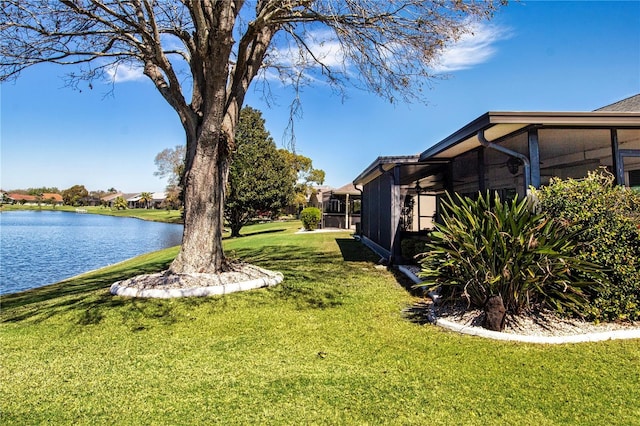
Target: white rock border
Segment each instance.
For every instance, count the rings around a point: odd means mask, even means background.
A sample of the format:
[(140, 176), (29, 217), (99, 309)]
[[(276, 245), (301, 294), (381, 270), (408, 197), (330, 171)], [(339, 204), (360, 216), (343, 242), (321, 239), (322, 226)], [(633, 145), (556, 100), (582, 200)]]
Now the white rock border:
[(448, 320), (435, 318), (435, 325), (458, 333), (505, 341), (515, 341), (528, 343), (545, 344), (560, 344), (575, 343), (594, 342), (610, 340), (627, 339), (640, 339), (640, 329), (631, 329), (581, 334), (561, 336), (543, 336), (523, 335), (493, 331), (478, 327), (461, 325)]
[(110, 286), (110, 294), (119, 296), (143, 298), (160, 298), (164, 299), (186, 297), (200, 297), (229, 294), (230, 293), (274, 286), (282, 282), (284, 278), (283, 274), (279, 272), (272, 272), (270, 276), (238, 282), (202, 287), (159, 289), (161, 288), (145, 288), (141, 289), (124, 285), (121, 281), (116, 282)]
[[(448, 330), (463, 334), (505, 341), (512, 341), (541, 344), (561, 344), (593, 342), (624, 339), (640, 339), (640, 328), (600, 332), (560, 336), (544, 336), (524, 335), (500, 332), (489, 330), (479, 327), (464, 325), (459, 324), (445, 319), (432, 317), (436, 320), (432, 324)], [(422, 281), (408, 268), (400, 265), (396, 268), (417, 284)]]

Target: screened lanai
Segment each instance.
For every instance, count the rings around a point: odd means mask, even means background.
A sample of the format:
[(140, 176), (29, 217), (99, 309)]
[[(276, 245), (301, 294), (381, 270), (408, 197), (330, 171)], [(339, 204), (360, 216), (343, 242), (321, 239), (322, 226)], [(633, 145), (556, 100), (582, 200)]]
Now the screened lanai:
[(363, 240), (390, 260), (399, 256), (400, 240), (408, 235), (425, 233), (437, 222), (440, 199), (446, 191), (472, 196), (487, 190), (497, 191), (506, 200), (517, 195), (524, 196), (530, 187), (537, 188), (549, 182), (552, 177), (569, 178), (583, 178), (591, 171), (605, 166), (614, 176), (617, 184), (635, 187), (640, 185), (640, 112), (612, 111), (588, 112), (488, 112), (416, 156), (380, 157), (353, 181), (363, 189), (361, 228)]

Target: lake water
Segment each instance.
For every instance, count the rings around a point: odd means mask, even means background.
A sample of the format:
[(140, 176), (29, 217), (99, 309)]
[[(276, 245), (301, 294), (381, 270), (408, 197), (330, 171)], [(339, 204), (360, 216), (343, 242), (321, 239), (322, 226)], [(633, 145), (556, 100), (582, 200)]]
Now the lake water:
[(13, 211), (0, 213), (0, 294), (12, 293), (51, 284), (75, 275), (115, 263), (149, 252), (181, 244), (182, 225), (153, 222), (136, 219), (88, 214), (46, 211)]

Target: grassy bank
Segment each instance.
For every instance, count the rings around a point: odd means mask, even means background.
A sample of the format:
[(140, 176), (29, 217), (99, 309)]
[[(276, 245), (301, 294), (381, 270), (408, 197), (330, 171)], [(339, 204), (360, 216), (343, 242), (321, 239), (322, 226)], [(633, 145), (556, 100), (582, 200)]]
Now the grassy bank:
[(376, 258), (346, 233), (293, 234), (299, 223), (261, 225), (244, 229), (248, 236), (224, 241), (228, 252), (261, 266), (283, 272), (286, 280), (277, 287), (219, 297), (175, 300), (139, 300), (109, 296), (108, 287), (113, 281), (135, 274), (163, 269), (178, 251), (174, 248), (153, 253), (48, 287), (2, 298), (1, 314), (0, 406), (2, 424), (311, 424), (582, 424), (638, 424), (640, 413), (639, 372), (640, 340), (550, 346), (491, 341), (447, 332), (430, 325), (420, 325), (408, 320), (401, 311), (416, 302), (390, 272), (375, 267)]
[[(90, 214), (97, 214), (113, 216), (128, 217), (167, 223), (182, 223), (181, 210), (152, 209), (129, 209), (121, 210), (111, 209), (107, 207), (95, 207), (87, 206), (79, 208)], [(77, 207), (67, 206), (58, 206), (54, 207), (50, 205), (13, 205), (3, 204), (0, 211), (6, 212), (20, 210), (47, 211), (55, 211), (76, 212)]]

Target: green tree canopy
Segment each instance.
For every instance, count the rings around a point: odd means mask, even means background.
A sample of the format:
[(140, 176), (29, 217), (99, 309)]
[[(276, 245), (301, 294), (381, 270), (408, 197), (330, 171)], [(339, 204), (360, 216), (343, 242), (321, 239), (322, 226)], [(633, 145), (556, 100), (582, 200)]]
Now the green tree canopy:
[(241, 228), (258, 213), (275, 214), (288, 205), (293, 195), (295, 181), (287, 160), (277, 148), (269, 133), (265, 128), (265, 122), (260, 111), (248, 106), (241, 110), (240, 118), (236, 133), (236, 148), (232, 156), (224, 215), (232, 230), (232, 236), (239, 236)]
[(62, 197), (65, 205), (69, 205), (76, 206), (81, 204), (83, 198), (88, 197), (89, 193), (86, 188), (82, 185), (75, 185), (61, 192)]
[(313, 168), (312, 160), (302, 155), (282, 149), (281, 153), (286, 160), (295, 182), (294, 195), (292, 202), (297, 208), (302, 208), (306, 206), (308, 197), (314, 192), (313, 185), (323, 185), (326, 173), (322, 170)]
[(40, 187), (38, 188), (28, 188), (26, 191), (28, 195), (40, 195), (44, 193), (60, 193), (60, 192), (57, 187)]

